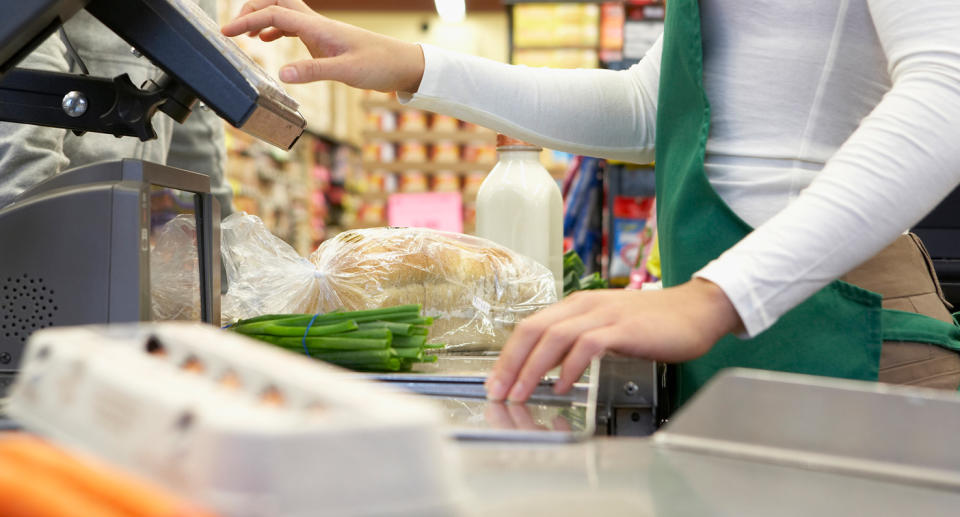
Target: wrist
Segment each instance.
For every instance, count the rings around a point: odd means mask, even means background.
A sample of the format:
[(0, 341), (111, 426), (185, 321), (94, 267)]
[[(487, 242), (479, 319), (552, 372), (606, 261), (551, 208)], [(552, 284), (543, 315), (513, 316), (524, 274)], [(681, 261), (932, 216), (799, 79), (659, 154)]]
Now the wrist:
[(694, 292), (697, 299), (702, 302), (698, 305), (703, 312), (700, 321), (704, 323), (705, 329), (709, 332), (711, 339), (715, 341), (730, 333), (741, 333), (745, 330), (743, 323), (734, 305), (721, 288), (716, 284), (703, 278), (695, 277), (684, 285)]
[(416, 43), (404, 43), (406, 46), (406, 55), (409, 57), (404, 61), (408, 64), (404, 68), (404, 79), (401, 86), (398, 90), (403, 92), (412, 94), (417, 92), (423, 77), (425, 66), (425, 59), (422, 47)]

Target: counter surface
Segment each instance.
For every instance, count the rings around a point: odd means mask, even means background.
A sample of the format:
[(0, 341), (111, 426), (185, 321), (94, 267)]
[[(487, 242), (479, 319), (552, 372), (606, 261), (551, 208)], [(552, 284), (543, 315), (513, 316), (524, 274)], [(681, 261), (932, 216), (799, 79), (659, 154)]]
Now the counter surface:
[(661, 517), (723, 515), (738, 516), (849, 516), (854, 515), (889, 516), (956, 516), (960, 506), (960, 493), (875, 479), (815, 471), (655, 447), (648, 438), (598, 438), (583, 443), (560, 445), (481, 442), (459, 442), (456, 447), (460, 454), (462, 479), (466, 487), (465, 504), (470, 515), (525, 516), (656, 516)]

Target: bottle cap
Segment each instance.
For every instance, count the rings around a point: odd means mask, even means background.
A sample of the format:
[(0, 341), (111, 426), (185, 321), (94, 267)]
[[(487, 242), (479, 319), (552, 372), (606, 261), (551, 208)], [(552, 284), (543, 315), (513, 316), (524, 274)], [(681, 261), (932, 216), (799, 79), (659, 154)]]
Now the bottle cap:
[(542, 150), (542, 148), (540, 147), (506, 135), (497, 133), (497, 146), (498, 150), (502, 148), (510, 148), (510, 150)]

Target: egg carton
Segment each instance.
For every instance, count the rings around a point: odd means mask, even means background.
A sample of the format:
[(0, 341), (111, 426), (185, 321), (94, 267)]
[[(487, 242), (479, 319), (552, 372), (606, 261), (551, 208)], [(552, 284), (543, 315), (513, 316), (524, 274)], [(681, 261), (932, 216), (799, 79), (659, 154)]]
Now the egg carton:
[(459, 485), (452, 477), (456, 460), (441, 430), (441, 415), (430, 402), (351, 375), (335, 367), (262, 344), (241, 335), (194, 323), (147, 324), (53, 328), (36, 332), (30, 338), (18, 378), (12, 388), (7, 412), (26, 429), (120, 465), (226, 517), (291, 517), (325, 515), (457, 515)]

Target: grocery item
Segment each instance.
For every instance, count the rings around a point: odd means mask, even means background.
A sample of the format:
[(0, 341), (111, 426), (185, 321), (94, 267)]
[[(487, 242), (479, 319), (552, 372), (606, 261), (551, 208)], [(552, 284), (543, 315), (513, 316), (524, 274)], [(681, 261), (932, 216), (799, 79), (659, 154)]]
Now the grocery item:
[(481, 142), (470, 142), (463, 147), (463, 161), (470, 163), (491, 163), (495, 161), (497, 155), (495, 146)]
[(563, 203), (559, 187), (556, 182), (538, 160), (541, 148), (503, 135), (498, 135), (498, 152), (500, 159), (485, 179), (478, 192), (476, 204), (476, 232), (478, 236), (489, 239), (517, 252), (530, 257), (547, 267), (554, 275), (556, 292), (560, 292), (563, 278), (562, 258), (563, 252)]
[(440, 171), (433, 176), (433, 186), (432, 190), (435, 192), (460, 192), (460, 178), (456, 173), (449, 171)]
[[(382, 515), (461, 515), (455, 510), (456, 471), (452, 469), (438, 410), (426, 401), (351, 375), (342, 370), (209, 325), (179, 322), (56, 327), (33, 333), (4, 411), (26, 430), (106, 461), (224, 517), (294, 517)], [(31, 485), (52, 501), (98, 479), (61, 472), (59, 485)], [(144, 499), (143, 491), (121, 482), (104, 488), (110, 501)], [(75, 505), (53, 514), (59, 517), (113, 517), (117, 514)], [(128, 517), (154, 517), (155, 502), (149, 507), (119, 514)], [(19, 495), (0, 498), (0, 505), (22, 503)], [(175, 506), (168, 516), (196, 516)], [(0, 454), (0, 472), (7, 470), (10, 463)], [(14, 463), (14, 475), (21, 479), (26, 473)], [(1, 509), (2, 517), (18, 515)], [(23, 517), (46, 517), (32, 512)]]
[(24, 434), (10, 434), (0, 438), (0, 515), (7, 517), (60, 517), (68, 515), (85, 515), (103, 517), (202, 517), (211, 515), (151, 484), (105, 464), (74, 455), (36, 437)]
[(422, 142), (414, 140), (410, 140), (402, 143), (399, 147), (399, 160), (403, 162), (425, 162), (427, 159), (427, 150), (426, 145)]
[(460, 158), (460, 148), (455, 142), (445, 140), (441, 141), (437, 141), (432, 147), (431, 158), (432, 162), (450, 163), (457, 162)]
[(402, 174), (400, 182), (400, 191), (409, 193), (418, 192), (425, 192), (429, 190), (428, 185), (428, 177), (423, 172), (411, 170)]
[(465, 198), (474, 198), (476, 197), (483, 182), (486, 176), (484, 173), (469, 173), (464, 180), (463, 191), (462, 191)]
[(585, 266), (577, 252), (573, 250), (569, 250), (564, 254), (563, 259), (564, 280), (563, 289), (563, 296), (565, 297), (577, 291), (607, 288), (609, 284), (596, 272), (587, 276), (582, 276), (585, 271)]
[(458, 119), (445, 115), (433, 114), (431, 128), (434, 131), (444, 132), (451, 131), (457, 131), (459, 123)]
[(418, 110), (405, 110), (400, 113), (399, 125), (398, 126), (400, 130), (407, 131), (423, 131), (427, 129), (427, 115), (425, 112)]
[(428, 352), (432, 349), (443, 348), (443, 344), (427, 344), (428, 327), (433, 323), (433, 318), (420, 317), (421, 305), (407, 305), (387, 308), (345, 312), (341, 311), (318, 314), (266, 315), (239, 321), (229, 327), (234, 331), (297, 353), (303, 353), (313, 358), (347, 368), (364, 371), (393, 371), (410, 370), (415, 363), (434, 362), (438, 358)]
[(317, 311), (369, 309), (407, 304), (423, 304), (423, 315), (436, 318), (430, 331), (429, 340), (445, 343), (447, 350), (497, 349), (503, 344), (514, 324), (524, 317), (558, 300), (553, 274), (544, 266), (487, 240), (465, 235), (418, 228), (374, 228), (345, 232), (323, 243), (310, 257), (320, 276)]
[(654, 201), (654, 197), (641, 197), (615, 196), (613, 200), (612, 237), (613, 245), (608, 272), (611, 284), (617, 286), (624, 286), (628, 284), (631, 270), (652, 244), (653, 229), (646, 224), (651, 217)]

